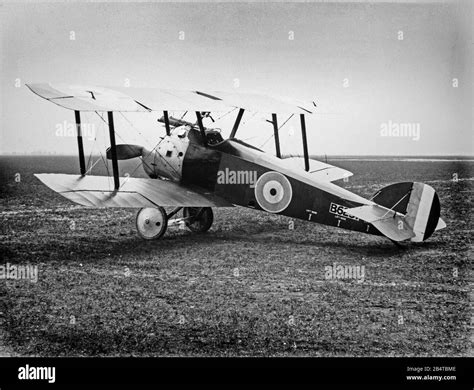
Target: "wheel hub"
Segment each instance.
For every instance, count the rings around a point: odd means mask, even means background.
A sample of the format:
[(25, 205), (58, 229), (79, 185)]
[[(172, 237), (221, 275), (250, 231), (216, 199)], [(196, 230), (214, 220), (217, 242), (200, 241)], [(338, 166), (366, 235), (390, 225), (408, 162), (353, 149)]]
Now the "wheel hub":
[(140, 210), (137, 214), (136, 221), (136, 226), (139, 234), (142, 238), (147, 239), (155, 239), (161, 237), (164, 233), (166, 229), (167, 225), (167, 217), (166, 213), (163, 208), (159, 207), (160, 208), (144, 208)]

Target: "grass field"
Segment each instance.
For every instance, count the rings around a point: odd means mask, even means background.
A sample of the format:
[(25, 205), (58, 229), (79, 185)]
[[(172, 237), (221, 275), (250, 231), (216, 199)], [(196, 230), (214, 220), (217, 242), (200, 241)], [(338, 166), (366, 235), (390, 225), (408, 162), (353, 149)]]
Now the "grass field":
[[(208, 234), (198, 235), (182, 229), (170, 229), (161, 241), (145, 242), (137, 236), (134, 225), (135, 211), (126, 209), (86, 209), (73, 204), (45, 187), (31, 174), (46, 172), (77, 173), (76, 158), (57, 157), (1, 157), (0, 173), (1, 263), (38, 266), (38, 281), (0, 279), (0, 354), (20, 356), (337, 356), (472, 356), (472, 278), (470, 260), (472, 256), (472, 182), (474, 166), (473, 161), (336, 161), (332, 162), (355, 173), (354, 177), (341, 185), (364, 196), (370, 196), (379, 188), (397, 181), (423, 181), (437, 189), (442, 205), (442, 216), (449, 226), (421, 244), (405, 244), (400, 249), (386, 239), (295, 220), (294, 230), (289, 230), (289, 219), (241, 208), (214, 209), (215, 222)], [(364, 280), (326, 280), (325, 267), (334, 264), (365, 266)], [(133, 163), (121, 166), (123, 172), (134, 172)]]

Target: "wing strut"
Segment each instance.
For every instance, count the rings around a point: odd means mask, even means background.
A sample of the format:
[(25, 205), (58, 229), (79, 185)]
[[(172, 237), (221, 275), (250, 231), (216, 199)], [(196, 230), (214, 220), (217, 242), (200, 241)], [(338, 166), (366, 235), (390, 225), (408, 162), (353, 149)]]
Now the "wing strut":
[(242, 108), (240, 108), (235, 122), (233, 127), (229, 138), (234, 138), (239, 126), (243, 115), (245, 110)]
[(305, 170), (309, 172), (310, 167), (309, 166), (309, 159), (307, 142), (306, 129), (305, 120), (305, 116), (304, 114), (300, 114), (301, 128), (303, 147), (304, 158), (305, 166)]
[(80, 111), (75, 110), (75, 117), (77, 133), (77, 138), (78, 148), (79, 158), (80, 170), (81, 176), (85, 176), (86, 171), (85, 166), (85, 161), (83, 144), (81, 126)]
[(198, 111), (196, 111), (196, 115), (198, 124), (203, 142), (206, 147), (207, 145), (207, 141), (204, 126), (203, 126), (201, 113)]
[(109, 133), (111, 146), (110, 151), (111, 149), (112, 165), (113, 169), (114, 181), (115, 190), (119, 190), (120, 184), (118, 166), (117, 154), (115, 138), (114, 124), (113, 117), (113, 113), (112, 111), (108, 111), (108, 115)]
[(280, 146), (279, 137), (278, 126), (277, 119), (277, 115), (276, 113), (272, 113), (272, 121), (274, 129), (274, 135), (276, 152), (276, 156), (279, 158), (281, 158)]
[(166, 132), (167, 136), (169, 136), (171, 131), (170, 130), (170, 124), (168, 115), (168, 111), (163, 111), (163, 115), (165, 124)]

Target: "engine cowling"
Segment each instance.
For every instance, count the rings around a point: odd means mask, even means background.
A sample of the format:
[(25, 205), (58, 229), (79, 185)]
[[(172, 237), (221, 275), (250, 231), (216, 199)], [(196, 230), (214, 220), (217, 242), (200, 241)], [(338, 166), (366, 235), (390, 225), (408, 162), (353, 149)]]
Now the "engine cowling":
[[(146, 174), (151, 178), (156, 178), (160, 177), (169, 179), (175, 181), (180, 181), (182, 176), (182, 167), (185, 154), (189, 144), (189, 140), (187, 136), (188, 129), (185, 125), (180, 127), (175, 128), (169, 136), (165, 136), (154, 150), (150, 150), (140, 145), (122, 144), (116, 146), (118, 160), (124, 160), (139, 157), (142, 159), (143, 167)], [(108, 159), (111, 159), (111, 151), (109, 147), (106, 154)]]

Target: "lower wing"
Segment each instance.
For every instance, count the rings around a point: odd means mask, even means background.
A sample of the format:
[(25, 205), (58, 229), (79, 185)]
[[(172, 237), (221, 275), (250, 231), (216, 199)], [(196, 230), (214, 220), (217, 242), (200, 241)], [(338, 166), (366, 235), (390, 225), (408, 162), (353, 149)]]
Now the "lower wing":
[(35, 176), (51, 189), (72, 201), (81, 205), (91, 207), (115, 207), (134, 208), (166, 206), (211, 207), (232, 207), (233, 205), (225, 200), (216, 196), (212, 193), (201, 189), (192, 188), (173, 182), (165, 180), (124, 177), (120, 178), (120, 188), (115, 191), (113, 179), (107, 176), (88, 176), (61, 174), (35, 174)]

